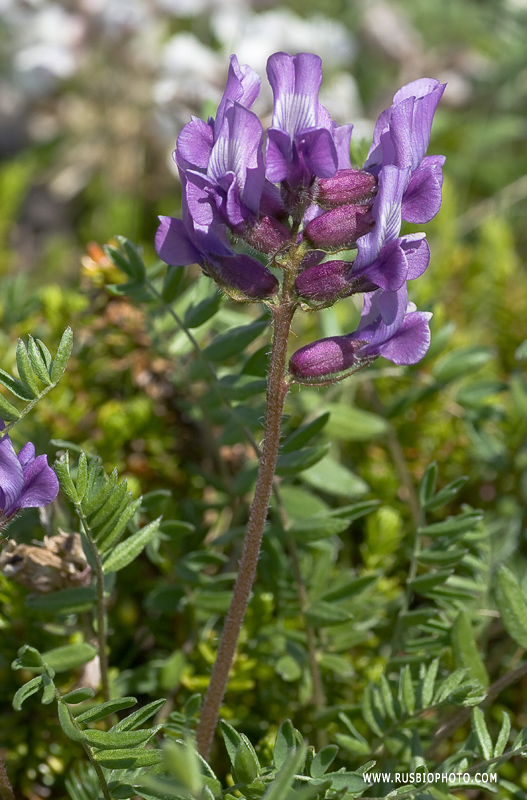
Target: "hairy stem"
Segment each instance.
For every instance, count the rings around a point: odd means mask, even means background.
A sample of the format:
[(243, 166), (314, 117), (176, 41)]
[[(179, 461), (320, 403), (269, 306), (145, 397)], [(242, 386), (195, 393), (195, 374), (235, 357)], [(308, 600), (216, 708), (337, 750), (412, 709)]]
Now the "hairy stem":
[(281, 304), (273, 309), (274, 327), (267, 388), (264, 437), (261, 459), (237, 577), (229, 610), (226, 619), (196, 735), (197, 748), (202, 757), (208, 758), (227, 684), (230, 670), (234, 660), (237, 643), (254, 580), (275, 472), (280, 437), (283, 406), (288, 387), (285, 377), (285, 369), (289, 331), (295, 307), (284, 292)]

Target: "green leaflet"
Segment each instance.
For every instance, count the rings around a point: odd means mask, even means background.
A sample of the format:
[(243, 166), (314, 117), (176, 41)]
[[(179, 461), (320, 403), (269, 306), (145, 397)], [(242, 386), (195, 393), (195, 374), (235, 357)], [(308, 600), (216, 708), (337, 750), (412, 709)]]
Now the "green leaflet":
[(156, 535), (162, 518), (158, 518), (130, 536), (114, 548), (112, 550), (104, 561), (104, 571), (107, 573), (119, 571), (125, 567), (135, 559), (141, 552), (147, 544)]
[(520, 586), (513, 573), (503, 565), (498, 569), (495, 592), (497, 605), (500, 612), (503, 624), (510, 636), (523, 648), (527, 648), (527, 604)]

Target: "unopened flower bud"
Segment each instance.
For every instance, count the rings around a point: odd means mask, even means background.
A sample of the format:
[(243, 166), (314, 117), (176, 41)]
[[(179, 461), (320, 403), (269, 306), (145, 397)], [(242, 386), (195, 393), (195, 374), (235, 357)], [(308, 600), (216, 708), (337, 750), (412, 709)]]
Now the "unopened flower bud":
[(352, 169), (341, 169), (331, 178), (317, 180), (315, 200), (320, 206), (330, 208), (346, 204), (365, 203), (372, 199), (377, 187), (377, 178), (371, 174), (362, 170)]
[(319, 340), (303, 347), (294, 353), (289, 362), (289, 370), (292, 376), (302, 382), (313, 382), (317, 380), (329, 380), (333, 377), (337, 378), (340, 373), (350, 369), (355, 365), (360, 366), (361, 360), (356, 357), (356, 352), (363, 346), (364, 342), (359, 340), (354, 340), (347, 336), (336, 336)]
[(206, 267), (207, 271), (227, 294), (237, 300), (261, 300), (271, 297), (278, 291), (279, 283), (275, 276), (262, 264), (257, 260), (249, 256), (241, 254), (237, 255), (220, 257), (215, 259), (214, 263), (207, 262)]
[(255, 225), (248, 228), (243, 238), (253, 247), (263, 253), (268, 254), (273, 254), (277, 252), (285, 245), (289, 244), (291, 240), (290, 231), (277, 220), (271, 217), (265, 216), (260, 219)]
[(330, 261), (309, 268), (300, 273), (295, 280), (295, 289), (298, 295), (312, 302), (330, 304), (339, 298), (345, 296), (353, 291), (353, 283), (350, 279), (350, 272), (354, 263), (346, 261)]
[(315, 218), (308, 224), (304, 232), (305, 237), (316, 247), (324, 249), (328, 251), (345, 249), (356, 243), (357, 239), (369, 232), (374, 227), (374, 220), (371, 213), (371, 205), (345, 205), (334, 208)]

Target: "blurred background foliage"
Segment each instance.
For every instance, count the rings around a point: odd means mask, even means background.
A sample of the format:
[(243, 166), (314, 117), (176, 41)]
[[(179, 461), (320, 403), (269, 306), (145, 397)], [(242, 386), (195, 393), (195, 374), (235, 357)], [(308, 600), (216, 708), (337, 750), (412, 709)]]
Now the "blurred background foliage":
[[(286, 432), (332, 412), (314, 444), (328, 449), (324, 459), (306, 468), (284, 465), (284, 501), (292, 519), (359, 501), (381, 501), (339, 535), (299, 550), (305, 583), (382, 574), (345, 612), (354, 615), (353, 631), (318, 618), (328, 712), (317, 717), (311, 706), (312, 685), (289, 546), (279, 530), (266, 539), (257, 584), (224, 713), (265, 749), (286, 711), (308, 738), (318, 726), (335, 735), (339, 708), (353, 711), (366, 681), (375, 678), (389, 660), (390, 619), (404, 591), (417, 509), (415, 488), (430, 460), (439, 462), (439, 486), (467, 474), (467, 484), (441, 515), (460, 513), (464, 503), (486, 511), (488, 587), (498, 563), (507, 561), (527, 588), (524, 512), (527, 495), (527, 274), (527, 6), (524, 0), (328, 0), (323, 9), (311, 0), (261, 3), (172, 0), (0, 0), (0, 298), (2, 369), (13, 370), (17, 337), (31, 333), (55, 348), (67, 324), (75, 330), (75, 350), (64, 380), (12, 434), (17, 449), (28, 439), (52, 458), (67, 446), (101, 456), (107, 472), (116, 467), (136, 495), (145, 494), (145, 514), (183, 521), (188, 526), (165, 526), (162, 544), (128, 567), (110, 606), (111, 655), (116, 691), (152, 698), (169, 695), (168, 711), (177, 712), (191, 695), (205, 688), (216, 644), (213, 627), (227, 607), (254, 473), (254, 454), (243, 428), (261, 437), (262, 387), (269, 330), (260, 308), (223, 301), (195, 267), (171, 277), (180, 286), (159, 300), (163, 267), (151, 269), (151, 286), (119, 289), (126, 279), (101, 249), (118, 233), (134, 240), (152, 265), (157, 214), (178, 214), (180, 192), (169, 154), (189, 114), (212, 115), (222, 90), (231, 51), (263, 74), (267, 56), (277, 50), (318, 52), (324, 63), (323, 101), (338, 122), (355, 122), (354, 153), (359, 164), (376, 117), (400, 85), (425, 74), (449, 83), (435, 122), (429, 152), (447, 155), (443, 210), (426, 228), (433, 257), (426, 276), (409, 288), (420, 310), (433, 310), (432, 347), (424, 362), (403, 371), (383, 362), (334, 388), (293, 388), (287, 406)], [(9, 704), (22, 679), (9, 666), (24, 641), (47, 650), (83, 630), (82, 617), (55, 619), (26, 606), (27, 589), (0, 575), (0, 748), (20, 797), (65, 798), (64, 777), (79, 755), (62, 735), (52, 713), (28, 704), (16, 715)], [(491, 681), (521, 657), (503, 633), (487, 593), (474, 617)], [(294, 325), (295, 347), (318, 336), (351, 331), (358, 311), (350, 299), (320, 314), (297, 315)], [(227, 356), (218, 344), (198, 357), (170, 311), (185, 317), (202, 349), (238, 325), (256, 324), (244, 345)], [(20, 542), (42, 537), (42, 526), (75, 526), (65, 505), (49, 519), (27, 511), (9, 531)], [(520, 726), (525, 726), (525, 680), (499, 698)], [(507, 778), (527, 791), (527, 773), (512, 763)], [(272, 110), (270, 92), (264, 90), (257, 109), (264, 118)], [(222, 381), (211, 379), (210, 364)]]

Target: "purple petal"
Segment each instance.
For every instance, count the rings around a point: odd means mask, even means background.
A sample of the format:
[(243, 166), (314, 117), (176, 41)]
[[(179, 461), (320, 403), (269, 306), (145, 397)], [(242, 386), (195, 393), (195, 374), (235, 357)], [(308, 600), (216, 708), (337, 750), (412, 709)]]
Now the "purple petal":
[(306, 166), (311, 176), (315, 176), (321, 178), (331, 178), (335, 173), (338, 160), (335, 145), (331, 133), (323, 127), (315, 130), (306, 132), (297, 136), (297, 145), (301, 153)]
[(202, 256), (198, 249), (194, 246), (189, 237), (182, 220), (176, 218), (159, 216), (160, 224), (157, 230), (155, 238), (155, 248), (157, 253), (161, 260), (170, 265), (175, 266), (183, 266), (198, 263), (202, 260)]
[(338, 162), (337, 166), (338, 170), (351, 168), (350, 151), (351, 139), (353, 128), (352, 123), (347, 125), (337, 126), (334, 131), (334, 139), (337, 152), (337, 156)]
[(359, 239), (357, 243), (358, 251), (356, 262), (356, 269), (361, 270), (376, 259), (379, 255), (384, 245), (398, 237), (401, 225), (401, 205), (403, 194), (408, 184), (410, 169), (400, 170), (393, 166), (389, 165), (382, 169), (379, 175), (379, 189), (374, 199), (371, 213), (375, 223), (372, 231)]
[(408, 365), (415, 364), (423, 358), (429, 348), (430, 340), (429, 321), (433, 314), (427, 312), (416, 312), (407, 314), (398, 331), (393, 337), (379, 348), (379, 354), (398, 365)]
[(355, 280), (360, 277), (389, 293), (397, 292), (408, 277), (408, 264), (407, 255), (403, 249), (401, 240), (398, 239), (389, 243), (382, 248), (378, 256), (372, 263), (360, 268), (354, 267), (350, 275)]
[(409, 222), (420, 224), (428, 222), (436, 215), (440, 208), (442, 200), (442, 185), (443, 181), (442, 168), (445, 161), (445, 156), (430, 156), (423, 159), (420, 165), (413, 173), (409, 184), (403, 198), (402, 207), (402, 218)]
[(18, 453), (18, 459), (23, 468), (30, 464), (31, 462), (35, 460), (35, 447), (31, 442), (27, 442)]
[(421, 276), (427, 268), (430, 260), (430, 250), (424, 234), (422, 232), (401, 237), (400, 241), (402, 249), (404, 250), (407, 261), (408, 269), (407, 280), (412, 280)]
[(274, 94), (274, 105), (272, 121), (272, 128), (279, 129), (288, 133), (292, 139), (298, 133), (319, 125), (319, 107), (318, 94), (322, 81), (321, 59), (316, 55), (303, 53), (293, 56), (279, 51), (269, 58), (267, 66), (267, 75)]
[[(224, 123), (214, 145), (209, 163), (208, 174), (214, 181), (220, 183), (222, 177), (230, 173), (235, 175), (240, 205), (257, 215), (265, 177), (261, 148), (263, 135), (262, 125), (256, 115), (237, 103), (226, 111)], [(240, 208), (241, 217), (245, 216), (242, 208)]]
[(41, 455), (24, 468), (24, 486), (22, 491), (16, 504), (18, 508), (38, 507), (46, 505), (50, 503), (56, 498), (59, 488), (57, 477), (52, 468), (47, 465), (47, 455)]
[(213, 129), (209, 124), (196, 117), (192, 117), (191, 122), (185, 125), (178, 136), (176, 149), (174, 156), (176, 163), (185, 170), (190, 168), (206, 170), (209, 162), (213, 146)]
[(15, 453), (9, 435), (5, 435), (0, 442), (0, 487), (3, 497), (0, 498), (4, 506), (1, 510), (6, 514), (15, 504), (23, 488), (23, 469), (21, 464)]
[(236, 55), (232, 55), (230, 59), (230, 64), (224, 93), (218, 107), (214, 129), (217, 137), (223, 124), (226, 111), (235, 103), (250, 108), (258, 96), (260, 90), (261, 80), (259, 76), (252, 68), (247, 65), (239, 65)]

